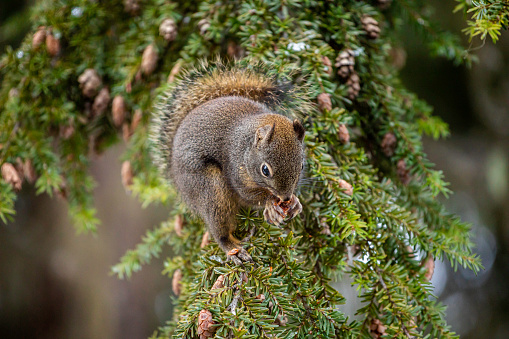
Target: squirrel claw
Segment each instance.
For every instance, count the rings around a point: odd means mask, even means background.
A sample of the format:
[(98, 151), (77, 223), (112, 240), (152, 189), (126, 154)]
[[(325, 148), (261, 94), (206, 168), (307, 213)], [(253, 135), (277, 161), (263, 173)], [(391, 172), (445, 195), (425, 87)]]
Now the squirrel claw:
[[(245, 262), (253, 262), (253, 260), (246, 250), (243, 248), (238, 248), (238, 251), (234, 254), (227, 254), (227, 260), (229, 261), (233, 261), (236, 265), (240, 266)], [(232, 251), (228, 252), (231, 253), (231, 252)]]
[(289, 210), (287, 213), (289, 220), (293, 218), (297, 215), (302, 212), (302, 206), (298, 198), (294, 195), (292, 195), (291, 200), (291, 205)]
[(264, 218), (266, 222), (277, 226), (283, 222), (285, 215), (281, 208), (276, 204), (276, 206), (270, 199), (266, 204), (264, 212)]

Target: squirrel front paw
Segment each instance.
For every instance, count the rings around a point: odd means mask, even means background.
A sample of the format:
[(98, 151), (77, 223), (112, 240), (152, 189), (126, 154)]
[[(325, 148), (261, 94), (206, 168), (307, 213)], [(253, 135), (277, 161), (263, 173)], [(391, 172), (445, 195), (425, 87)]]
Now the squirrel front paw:
[(227, 259), (228, 261), (232, 261), (237, 265), (242, 265), (242, 262), (253, 262), (253, 260), (246, 250), (244, 248), (240, 247), (238, 248), (234, 248), (228, 252), (227, 253)]
[(291, 200), (282, 202), (279, 198), (275, 197), (267, 201), (265, 206), (264, 215), (265, 221), (268, 223), (276, 225), (276, 226), (282, 223), (285, 218), (291, 219), (302, 211), (302, 206), (298, 198), (294, 195), (292, 195)]

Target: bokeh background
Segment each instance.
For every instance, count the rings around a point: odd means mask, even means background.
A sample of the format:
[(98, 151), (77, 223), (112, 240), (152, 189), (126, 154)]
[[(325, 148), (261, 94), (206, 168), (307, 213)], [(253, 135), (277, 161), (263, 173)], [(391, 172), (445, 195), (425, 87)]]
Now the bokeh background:
[[(91, 170), (97, 182), (95, 193), (96, 204), (102, 224), (96, 236), (76, 234), (67, 216), (65, 200), (36, 195), (34, 188), (25, 184), (16, 204), (17, 214), (15, 221), (8, 224), (0, 223), (0, 338), (146, 338), (171, 315), (171, 281), (161, 275), (162, 260), (156, 260), (126, 282), (110, 275), (110, 269), (128, 249), (134, 247), (146, 230), (167, 217), (165, 207), (141, 208), (139, 203), (125, 192), (120, 179), (120, 157), (124, 147), (120, 144), (94, 160)], [(434, 112), (450, 125), (451, 136), (443, 141), (425, 140), (425, 149), (430, 158), (445, 175), (455, 193), (445, 202), (449, 209), (473, 225), (473, 237), (485, 268), (477, 276), (466, 270), (453, 271), (448, 263), (437, 263), (433, 280), (435, 293), (444, 304), (448, 305), (447, 318), (452, 328), (464, 338), (509, 338), (509, 33), (504, 31), (498, 44), (464, 41), (480, 59), (471, 69), (455, 66), (449, 61), (431, 58), (420, 38), (409, 28), (403, 37), (405, 52), (398, 52), (403, 83), (436, 108)], [(0, 54), (9, 45), (16, 47), (30, 28), (29, 9), (32, 0), (0, 0)], [(436, 11), (435, 16), (446, 28), (459, 34), (466, 24), (462, 15), (451, 13), (455, 2), (434, 0)], [(354, 309), (355, 294), (347, 282), (339, 282), (338, 287), (350, 303), (344, 306), (345, 313)], [(163, 253), (162, 258), (172, 253)]]

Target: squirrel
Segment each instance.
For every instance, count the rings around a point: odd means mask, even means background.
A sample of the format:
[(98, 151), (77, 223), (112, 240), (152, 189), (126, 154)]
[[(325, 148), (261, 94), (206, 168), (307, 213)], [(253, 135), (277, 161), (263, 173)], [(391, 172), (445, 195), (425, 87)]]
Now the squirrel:
[(156, 162), (161, 171), (173, 184), (188, 207), (202, 218), (207, 225), (210, 233), (229, 259), (238, 265), (253, 259), (232, 234), (236, 228), (236, 216), (240, 207), (264, 208), (264, 220), (277, 226), (287, 219), (291, 219), (302, 211), (302, 205), (294, 193), (304, 167), (304, 140), (305, 130), (299, 119), (288, 119), (288, 111), (294, 114), (308, 109), (304, 94), (295, 86), (275, 75), (270, 75), (265, 66), (239, 63), (225, 64), (218, 60), (214, 63), (203, 62), (199, 67), (186, 72), (164, 96), (156, 111), (151, 135), (152, 147)]

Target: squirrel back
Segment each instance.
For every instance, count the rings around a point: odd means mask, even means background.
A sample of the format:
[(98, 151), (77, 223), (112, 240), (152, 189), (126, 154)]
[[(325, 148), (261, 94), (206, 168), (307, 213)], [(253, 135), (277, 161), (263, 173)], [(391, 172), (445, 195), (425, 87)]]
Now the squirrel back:
[(171, 153), (175, 134), (180, 124), (193, 109), (211, 100), (221, 97), (234, 96), (245, 97), (262, 104), (272, 111), (285, 115), (298, 115), (306, 112), (309, 108), (307, 97), (302, 89), (294, 86), (285, 78), (277, 74), (271, 74), (269, 69), (261, 64), (240, 63), (240, 62), (225, 64), (218, 60), (213, 63), (202, 62), (200, 66), (187, 71), (170, 88), (163, 96), (161, 101), (156, 108), (155, 118), (152, 124), (151, 139), (155, 161), (163, 175), (168, 176), (170, 172)]

